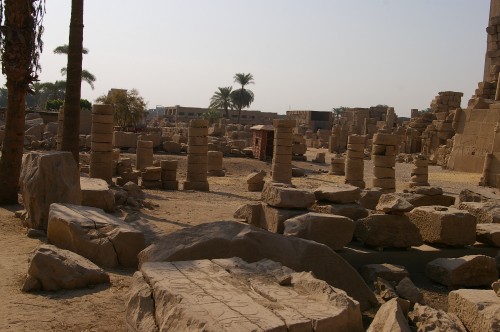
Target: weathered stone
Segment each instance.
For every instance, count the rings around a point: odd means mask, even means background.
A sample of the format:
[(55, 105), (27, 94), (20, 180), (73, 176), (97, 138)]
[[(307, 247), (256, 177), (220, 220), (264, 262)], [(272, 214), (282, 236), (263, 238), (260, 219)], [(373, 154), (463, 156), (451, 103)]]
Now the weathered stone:
[(371, 283), (379, 277), (388, 281), (400, 282), (405, 277), (411, 276), (404, 266), (389, 264), (385, 263), (383, 264), (370, 264), (364, 265), (361, 269), (361, 274), (367, 283)]
[(416, 303), (413, 308), (413, 310), (409, 312), (408, 316), (411, 323), (415, 326), (417, 332), (431, 331), (456, 332), (468, 332), (456, 315), (448, 313), (444, 311), (435, 309), (434, 308)]
[(346, 291), (348, 295), (360, 302), (361, 309), (364, 310), (375, 304), (376, 300), (371, 291), (356, 271), (336, 253), (326, 246), (315, 242), (292, 237), (286, 237), (259, 229), (242, 223), (227, 221), (219, 221), (186, 228), (163, 237), (144, 250), (139, 254), (140, 264), (150, 261), (177, 261), (199, 259), (206, 259), (239, 257), (249, 262), (255, 262), (265, 258), (273, 260), (297, 271), (311, 271), (316, 277), (325, 281), (331, 285)]
[(70, 152), (48, 152), (44, 153), (32, 152), (23, 156), (22, 167), (19, 182), (24, 205), (27, 212), (26, 223), (29, 228), (42, 229), (46, 231), (50, 204), (55, 203), (64, 203), (81, 204), (82, 196), (80, 185), (80, 178), (78, 168)]
[(302, 209), (306, 209), (314, 204), (315, 198), (313, 193), (307, 191), (294, 188), (286, 186), (286, 185), (269, 182), (267, 182), (264, 187), (262, 194), (262, 201), (272, 206), (282, 208)]
[[(155, 320), (159, 330), (180, 331), (192, 330), (215, 331), (283, 331), (291, 330), (338, 331), (363, 331), (362, 322), (359, 304), (351, 299), (342, 291), (332, 287), (323, 281), (316, 279), (309, 273), (298, 273), (273, 261), (265, 260), (250, 264), (239, 258), (173, 262), (149, 262), (142, 265), (141, 269), (142, 277), (136, 275), (138, 295), (131, 294), (128, 311), (132, 313), (141, 313), (128, 318), (128, 326), (151, 326)], [(290, 284), (283, 286), (278, 283), (285, 274), (289, 276)], [(150, 287), (153, 304), (146, 298), (148, 291), (146, 285)]]
[(474, 215), (477, 219), (477, 224), (486, 223), (500, 223), (500, 207), (498, 203), (494, 201), (489, 201), (485, 202), (463, 202), (459, 204), (459, 209), (468, 211), (470, 214)]
[(448, 298), (448, 304), (449, 312), (457, 315), (469, 332), (498, 331), (500, 326), (500, 298), (491, 290), (460, 289), (455, 291), (450, 292)]
[(356, 221), (355, 237), (361, 240), (365, 245), (377, 247), (388, 247), (407, 248), (413, 246), (419, 246), (423, 244), (422, 239), (417, 227), (413, 224), (411, 222), (407, 216), (403, 215), (375, 214)]
[(392, 283), (382, 278), (378, 277), (374, 280), (373, 285), (374, 283), (376, 293), (385, 301), (388, 301), (399, 296), (396, 292)]
[(122, 186), (124, 190), (126, 190), (129, 195), (135, 199), (143, 199), (145, 198), (145, 194), (137, 183), (131, 181)]
[(120, 265), (128, 267), (136, 267), (138, 262), (137, 255), (145, 246), (144, 234), (128, 225), (120, 219), (105, 213), (100, 209), (75, 205), (53, 203), (50, 208), (47, 236), (49, 242), (61, 248), (67, 249), (79, 254), (102, 266), (113, 267)]
[(419, 230), (422, 237), (425, 242), (443, 244), (453, 246), (462, 246), (474, 244), (476, 240), (476, 220), (474, 216), (466, 212), (451, 207), (435, 206), (424, 206), (413, 209), (408, 215), (412, 223), (416, 225)]
[(352, 203), (354, 204), (326, 204), (316, 203), (308, 209), (313, 212), (330, 214), (344, 216), (349, 218), (355, 221), (356, 220), (367, 217), (369, 214), (368, 210), (364, 208), (358, 204)]
[(498, 199), (498, 198), (495, 194), (487, 196), (470, 190), (469, 189), (465, 189), (460, 192), (459, 197), (459, 203), (468, 202), (487, 202), (489, 201)]
[(347, 184), (337, 184), (333, 186), (322, 186), (313, 191), (317, 201), (325, 201), (335, 203), (339, 203), (343, 204), (348, 203), (353, 203), (360, 198), (361, 189), (357, 187)]
[(416, 186), (409, 189), (408, 188), (408, 192), (418, 194), (429, 196), (443, 195), (443, 191), (441, 187), (429, 186)]
[(256, 227), (268, 229), (264, 227), (266, 226), (261, 224), (262, 216), (263, 212), (261, 203), (248, 203), (250, 204), (245, 204), (241, 206), (237, 209), (233, 215), (234, 218), (239, 219), (244, 219), (246, 223)]
[(423, 304), (423, 294), (414, 284), (409, 277), (404, 277), (396, 286), (396, 291), (400, 297), (409, 301), (413, 304), (414, 303), (419, 303)]
[(303, 177), (307, 174), (305, 174), (305, 170), (301, 168), (293, 167), (292, 168), (292, 177)]
[(263, 203), (262, 208), (263, 213), (261, 215), (263, 218), (260, 223), (261, 227), (262, 228), (274, 233), (283, 234), (284, 230), (284, 222), (289, 219), (299, 215), (309, 212), (306, 210), (277, 208)]
[(407, 200), (411, 204), (415, 207), (424, 206), (431, 206), (435, 205), (444, 206), (451, 206), (455, 204), (455, 197), (448, 195), (436, 195), (432, 196), (413, 193), (396, 193), (400, 196)]
[(380, 198), (383, 193), (379, 190), (373, 189), (365, 189), (360, 193), (360, 197), (357, 202), (362, 206), (366, 208), (366, 209), (375, 210)]
[(498, 272), (495, 265), (495, 260), (490, 257), (482, 255), (471, 255), (458, 258), (439, 258), (427, 263), (425, 271), (426, 275), (432, 280), (452, 288), (461, 287), (470, 287), (489, 286), (498, 279)]
[(115, 212), (115, 204), (114, 193), (110, 190), (107, 182), (103, 179), (82, 177), (80, 179), (80, 184), (82, 192), (82, 205), (100, 208), (107, 212)]
[(392, 299), (382, 305), (379, 309), (372, 322), (366, 332), (395, 332), (399, 331), (404, 332), (412, 332), (409, 325), (401, 308), (398, 303), (397, 299)]
[[(72, 289), (83, 288), (91, 285), (110, 282), (108, 274), (89, 260), (70, 251), (58, 248), (54, 246), (45, 244), (38, 247), (30, 259), (27, 282), (23, 285), (23, 291), (27, 291), (38, 290), (38, 286), (45, 291), (56, 291), (62, 289)], [(34, 278), (38, 283), (33, 283)]]
[(342, 248), (351, 241), (353, 236), (355, 225), (352, 219), (342, 216), (310, 212), (306, 214), (301, 215), (289, 219), (284, 222), (284, 230), (283, 234), (286, 236), (292, 236), (315, 241), (327, 245), (333, 250), (337, 250)]
[(500, 247), (500, 223), (492, 223), (488, 224), (484, 223), (476, 224), (476, 241), (487, 244), (493, 246)]
[(411, 204), (403, 198), (397, 195), (393, 194), (384, 194), (380, 196), (379, 201), (376, 207), (376, 210), (385, 212), (386, 213), (402, 213), (410, 211), (413, 209), (413, 205)]
[(494, 292), (495, 290), (496, 295), (500, 297), (500, 278), (499, 280), (492, 283), (491, 288), (492, 288)]
[(148, 331), (155, 332), (159, 330), (155, 319), (155, 304), (151, 287), (145, 279), (140, 271), (136, 271), (133, 276), (133, 280), (130, 288), (127, 294), (126, 306), (126, 325), (127, 331), (144, 331), (144, 332)]

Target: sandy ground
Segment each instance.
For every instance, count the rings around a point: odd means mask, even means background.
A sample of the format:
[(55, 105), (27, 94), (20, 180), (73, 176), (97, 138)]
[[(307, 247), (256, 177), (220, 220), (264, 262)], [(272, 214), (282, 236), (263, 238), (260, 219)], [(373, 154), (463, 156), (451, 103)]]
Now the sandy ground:
[[(107, 270), (111, 277), (111, 285), (72, 291), (63, 291), (55, 293), (43, 292), (28, 294), (21, 292), (20, 288), (28, 267), (28, 256), (45, 239), (30, 239), (25, 234), (26, 230), (21, 226), (20, 220), (14, 217), (14, 212), (23, 206), (0, 207), (0, 331), (124, 331), (124, 303), (133, 271), (129, 270)], [(135, 211), (124, 209), (115, 213), (133, 225), (143, 230), (149, 243), (159, 236), (182, 228), (218, 220), (231, 220), (234, 211), (244, 203), (260, 200), (260, 193), (247, 193), (245, 178), (252, 170), (265, 170), (269, 173), (271, 164), (252, 159), (236, 158), (226, 158), (223, 163), (227, 171), (226, 177), (216, 178), (209, 178), (211, 192), (206, 193), (189, 191), (167, 191), (147, 190), (147, 196), (160, 206), (152, 210)], [(457, 195), (463, 188), (498, 193), (495, 189), (477, 187), (481, 175), (443, 170), (437, 166), (431, 166), (428, 171), (431, 184), (443, 187), (446, 193)], [(295, 166), (305, 169), (307, 176), (303, 178), (296, 178), (292, 181), (298, 188), (313, 189), (323, 184), (343, 182), (343, 177), (328, 175), (329, 164), (320, 165), (309, 162), (294, 162)], [(425, 290), (425, 299), (436, 307), (445, 308), (447, 290), (428, 281), (423, 276), (415, 276), (414, 281)], [(406, 188), (412, 168), (412, 164), (397, 164), (396, 171), (398, 191)], [(161, 159), (179, 159), (179, 181), (185, 180), (186, 156), (178, 156), (156, 155)], [(368, 187), (371, 182), (371, 161), (365, 161), (365, 179)], [(308, 153), (309, 160), (317, 150), (311, 149)], [(327, 161), (332, 156), (327, 153)]]

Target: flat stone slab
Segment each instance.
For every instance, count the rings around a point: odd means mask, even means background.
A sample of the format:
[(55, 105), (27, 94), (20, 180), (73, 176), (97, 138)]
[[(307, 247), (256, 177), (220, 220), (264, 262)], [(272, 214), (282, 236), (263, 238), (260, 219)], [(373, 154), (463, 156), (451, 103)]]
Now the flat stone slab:
[(412, 331), (407, 321), (402, 309), (398, 303), (398, 299), (394, 298), (383, 304), (379, 309), (372, 322), (366, 332), (382, 332), (389, 331), (410, 332)]
[(354, 203), (340, 204), (332, 203), (334, 204), (322, 203), (316, 203), (308, 209), (313, 212), (329, 214), (345, 216), (355, 221), (356, 220), (367, 217), (369, 215), (369, 211), (361, 205)]
[(440, 205), (441, 206), (451, 206), (455, 204), (455, 197), (448, 195), (426, 195), (414, 193), (398, 193), (398, 195), (402, 197), (415, 207), (424, 206)]
[(432, 308), (433, 307), (422, 305), (416, 303), (413, 309), (408, 313), (409, 319), (413, 325), (417, 327), (417, 331), (439, 331), (462, 332), (468, 332), (456, 315)]
[(457, 315), (469, 332), (500, 331), (500, 297), (496, 296), (495, 292), (492, 290), (460, 289), (449, 293), (448, 302), (449, 312)]
[(500, 223), (500, 208), (496, 201), (488, 201), (486, 202), (463, 202), (459, 204), (459, 209), (465, 210), (477, 217), (477, 223)]
[(269, 182), (267, 182), (264, 187), (262, 194), (262, 201), (273, 207), (295, 209), (306, 209), (314, 204), (315, 198), (314, 194), (310, 192), (290, 187), (286, 185)]
[(97, 208), (67, 204), (52, 203), (50, 207), (47, 235), (49, 243), (74, 252), (101, 266), (114, 267), (119, 265), (127, 267), (137, 267), (138, 261), (137, 255), (145, 246), (144, 234), (130, 226), (120, 219), (106, 213), (102, 210)]
[(385, 280), (389, 281), (400, 282), (403, 278), (411, 276), (409, 273), (404, 266), (391, 264), (366, 264), (361, 269), (361, 274), (367, 283), (371, 284), (379, 277)]
[(339, 203), (343, 204), (348, 203), (353, 203), (360, 198), (361, 190), (360, 188), (347, 184), (335, 184), (337, 185), (326, 186), (322, 186), (313, 191), (317, 201), (325, 201), (333, 203)]
[(82, 194), (82, 205), (87, 206), (93, 207), (100, 208), (107, 212), (115, 212), (115, 200), (113, 192), (109, 188), (108, 184), (105, 180), (97, 178), (80, 177), (80, 183)]
[(492, 223), (488, 224), (484, 223), (476, 224), (476, 241), (487, 244), (493, 246), (500, 247), (500, 223)]
[(376, 207), (376, 210), (381, 211), (387, 213), (402, 213), (411, 211), (415, 207), (405, 199), (396, 194), (384, 194), (380, 196), (379, 201)]
[[(330, 286), (325, 282), (314, 278), (311, 273), (298, 273), (273, 261), (265, 260), (250, 264), (239, 258), (169, 262), (147, 262), (141, 266), (142, 281), (137, 274), (135, 283), (149, 285), (154, 306), (149, 305), (138, 307), (134, 298), (142, 295), (131, 294), (128, 302), (127, 313), (138, 313), (143, 307), (141, 314), (127, 315), (127, 326), (137, 331), (137, 327), (150, 325), (152, 316), (156, 317), (157, 329), (163, 331), (184, 331), (188, 330), (221, 331), (363, 331), (361, 315), (359, 304), (340, 290)], [(147, 324), (142, 324), (142, 317), (147, 318)], [(145, 288), (132, 286), (132, 290)]]

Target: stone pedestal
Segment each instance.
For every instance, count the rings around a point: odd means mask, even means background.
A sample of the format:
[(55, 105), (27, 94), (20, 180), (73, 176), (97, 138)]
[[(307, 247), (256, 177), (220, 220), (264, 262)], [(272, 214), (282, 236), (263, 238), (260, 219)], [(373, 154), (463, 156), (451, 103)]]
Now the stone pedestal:
[(336, 156), (336, 157), (331, 158), (331, 166), (329, 174), (335, 175), (339, 175), (344, 176), (345, 174), (345, 160), (344, 158), (340, 156)]
[(177, 160), (163, 160), (160, 162), (161, 172), (161, 178), (162, 188), (165, 190), (178, 190), (177, 172), (178, 162)]
[(428, 162), (427, 158), (423, 155), (419, 154), (414, 160), (414, 167), (411, 173), (411, 180), (408, 187), (423, 186), (429, 186), (428, 177)]
[(92, 111), (91, 145), (90, 166), (90, 177), (95, 178), (100, 178), (108, 182), (108, 183), (112, 181), (113, 171), (113, 146), (112, 142), (113, 136), (113, 109), (112, 105), (104, 104), (94, 104)]
[(188, 133), (188, 146), (187, 169), (186, 181), (184, 183), (183, 189), (188, 190), (209, 191), (209, 184), (207, 180), (208, 163), (208, 159), (207, 155), (208, 151), (208, 121), (204, 120), (191, 120), (189, 124)]
[(396, 152), (398, 139), (397, 135), (379, 132), (373, 136), (372, 154), (374, 178), (373, 178), (372, 186), (376, 188), (380, 188), (383, 193), (388, 193), (395, 192), (396, 185), (395, 174)]
[(136, 169), (138, 170), (142, 170), (146, 167), (153, 166), (153, 142), (151, 141), (144, 141), (139, 140), (137, 141), (136, 158)]
[(223, 161), (223, 153), (218, 151), (210, 151), (207, 153), (208, 167), (208, 176), (215, 176), (220, 177), (225, 176), (225, 172), (222, 167)]
[(141, 172), (141, 177), (142, 181), (141, 184), (143, 188), (150, 189), (161, 189), (162, 185), (161, 178), (161, 169), (160, 167), (150, 166), (150, 167), (143, 168), (145, 169)]
[(293, 129), (296, 124), (296, 120), (278, 119), (273, 120), (274, 130), (274, 146), (272, 164), (272, 181), (275, 182), (290, 184), (292, 176), (292, 155), (293, 133)]
[(364, 175), (364, 152), (366, 136), (360, 135), (350, 135), (348, 138), (347, 152), (346, 156), (345, 169), (345, 183), (350, 184), (359, 188), (363, 189), (365, 188)]

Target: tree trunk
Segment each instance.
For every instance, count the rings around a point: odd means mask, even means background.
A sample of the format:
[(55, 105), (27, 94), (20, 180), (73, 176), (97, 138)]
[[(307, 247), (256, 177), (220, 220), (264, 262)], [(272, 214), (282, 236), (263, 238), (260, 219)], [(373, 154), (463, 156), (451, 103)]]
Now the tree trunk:
[(231, 118), (229, 116), (229, 112), (228, 107), (225, 107), (225, 115), (226, 119), (227, 119)]
[(62, 139), (61, 150), (72, 152), (74, 158), (77, 164), (79, 163), (79, 142), (80, 120), (81, 77), (82, 73), (83, 25), (83, 18), (84, 0), (72, 0), (72, 4), (69, 39), (69, 46), (67, 70), (66, 93), (65, 97), (64, 110), (63, 135)]
[(240, 124), (240, 119), (242, 107), (239, 106), (238, 109), (238, 119), (237, 124)]

